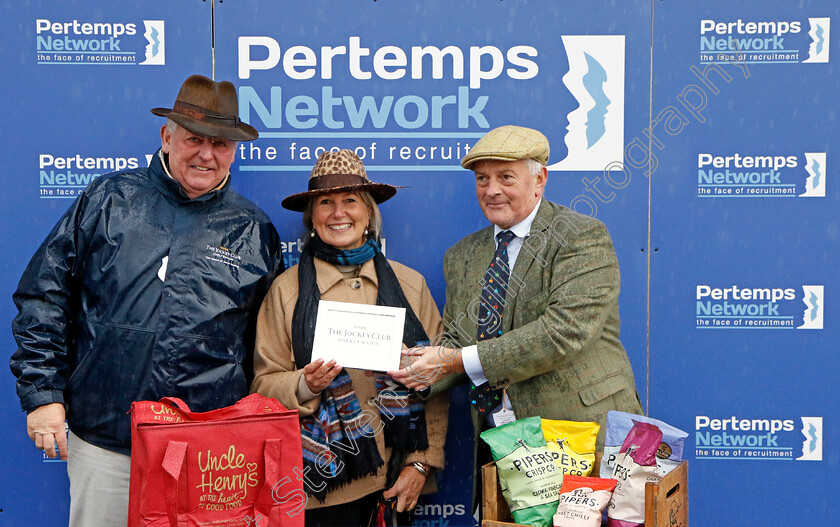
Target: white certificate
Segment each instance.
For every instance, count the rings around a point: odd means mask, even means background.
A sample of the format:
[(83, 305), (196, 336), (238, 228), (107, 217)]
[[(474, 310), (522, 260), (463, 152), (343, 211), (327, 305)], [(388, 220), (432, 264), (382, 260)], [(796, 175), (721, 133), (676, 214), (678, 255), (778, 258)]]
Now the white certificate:
[(322, 357), (326, 361), (333, 359), (344, 368), (352, 368), (376, 371), (386, 371), (399, 370), (405, 315), (405, 308), (327, 301), (321, 300), (319, 304), (312, 351), (312, 361)]

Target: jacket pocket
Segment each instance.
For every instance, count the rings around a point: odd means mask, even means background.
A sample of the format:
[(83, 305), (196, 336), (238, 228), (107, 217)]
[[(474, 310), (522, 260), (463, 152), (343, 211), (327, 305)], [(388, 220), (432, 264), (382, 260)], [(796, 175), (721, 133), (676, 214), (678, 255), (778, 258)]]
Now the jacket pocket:
[(581, 400), (585, 406), (590, 406), (624, 389), (629, 388), (627, 381), (622, 374), (616, 373), (587, 386), (579, 391), (579, 395)]
[(213, 336), (194, 333), (182, 333), (179, 335), (187, 345), (180, 347), (185, 351), (184, 356), (199, 361), (203, 358), (232, 363), (240, 363), (244, 359), (245, 351), (242, 337), (238, 335), (226, 335), (220, 332), (222, 334)]
[(523, 300), (519, 307), (516, 309), (521, 312), (519, 314), (522, 318), (523, 323), (527, 323), (532, 321), (543, 315), (545, 313), (550, 295), (550, 290), (545, 289)]

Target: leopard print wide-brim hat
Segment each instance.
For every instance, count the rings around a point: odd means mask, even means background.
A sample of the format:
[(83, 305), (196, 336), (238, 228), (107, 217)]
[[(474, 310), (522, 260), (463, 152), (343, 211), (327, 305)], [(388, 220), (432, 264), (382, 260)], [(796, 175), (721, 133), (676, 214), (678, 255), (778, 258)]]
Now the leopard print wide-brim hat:
[(398, 187), (386, 184), (373, 182), (368, 178), (365, 168), (360, 158), (351, 150), (346, 149), (336, 152), (327, 151), (321, 154), (310, 174), (307, 191), (288, 196), (280, 203), (285, 209), (303, 213), (311, 196), (339, 192), (366, 191), (370, 193), (377, 205), (395, 196)]

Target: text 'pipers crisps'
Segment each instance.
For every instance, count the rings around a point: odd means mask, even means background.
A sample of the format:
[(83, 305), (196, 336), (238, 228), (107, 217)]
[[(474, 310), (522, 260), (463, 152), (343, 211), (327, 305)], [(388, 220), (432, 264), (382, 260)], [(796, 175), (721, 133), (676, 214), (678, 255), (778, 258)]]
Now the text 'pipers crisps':
[(594, 466), (595, 458), (596, 438), (600, 428), (600, 424), (593, 422), (582, 422), (542, 419), (541, 423), (547, 446), (555, 456), (555, 462), (563, 475), (589, 476)]
[(569, 475), (565, 475), (561, 489), (558, 508), (554, 516), (554, 527), (600, 527), (604, 509), (609, 503), (617, 481), (613, 479), (607, 479)]
[(508, 504), (515, 523), (545, 527), (551, 527), (553, 514), (556, 512), (562, 479), (561, 473), (555, 464), (553, 456), (547, 448), (539, 417), (535, 416), (522, 419), (482, 432), (480, 437), (489, 445), (493, 457), (496, 462), (501, 490)]
[(645, 488), (647, 482), (658, 482), (661, 478), (657, 472), (656, 453), (662, 439), (662, 431), (654, 424), (636, 422), (627, 436), (615, 461), (612, 478), (618, 481), (609, 506), (608, 519), (608, 527), (635, 527), (643, 525), (645, 520)]

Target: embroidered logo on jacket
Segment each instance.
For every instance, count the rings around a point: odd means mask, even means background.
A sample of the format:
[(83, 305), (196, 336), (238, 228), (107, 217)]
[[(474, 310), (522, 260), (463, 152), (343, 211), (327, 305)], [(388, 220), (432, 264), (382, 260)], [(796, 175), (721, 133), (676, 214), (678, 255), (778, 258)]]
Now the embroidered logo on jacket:
[(227, 248), (222, 246), (218, 247), (207, 245), (205, 246), (209, 254), (205, 255), (205, 258), (211, 260), (225, 264), (239, 269), (241, 261), (241, 256), (233, 253)]

